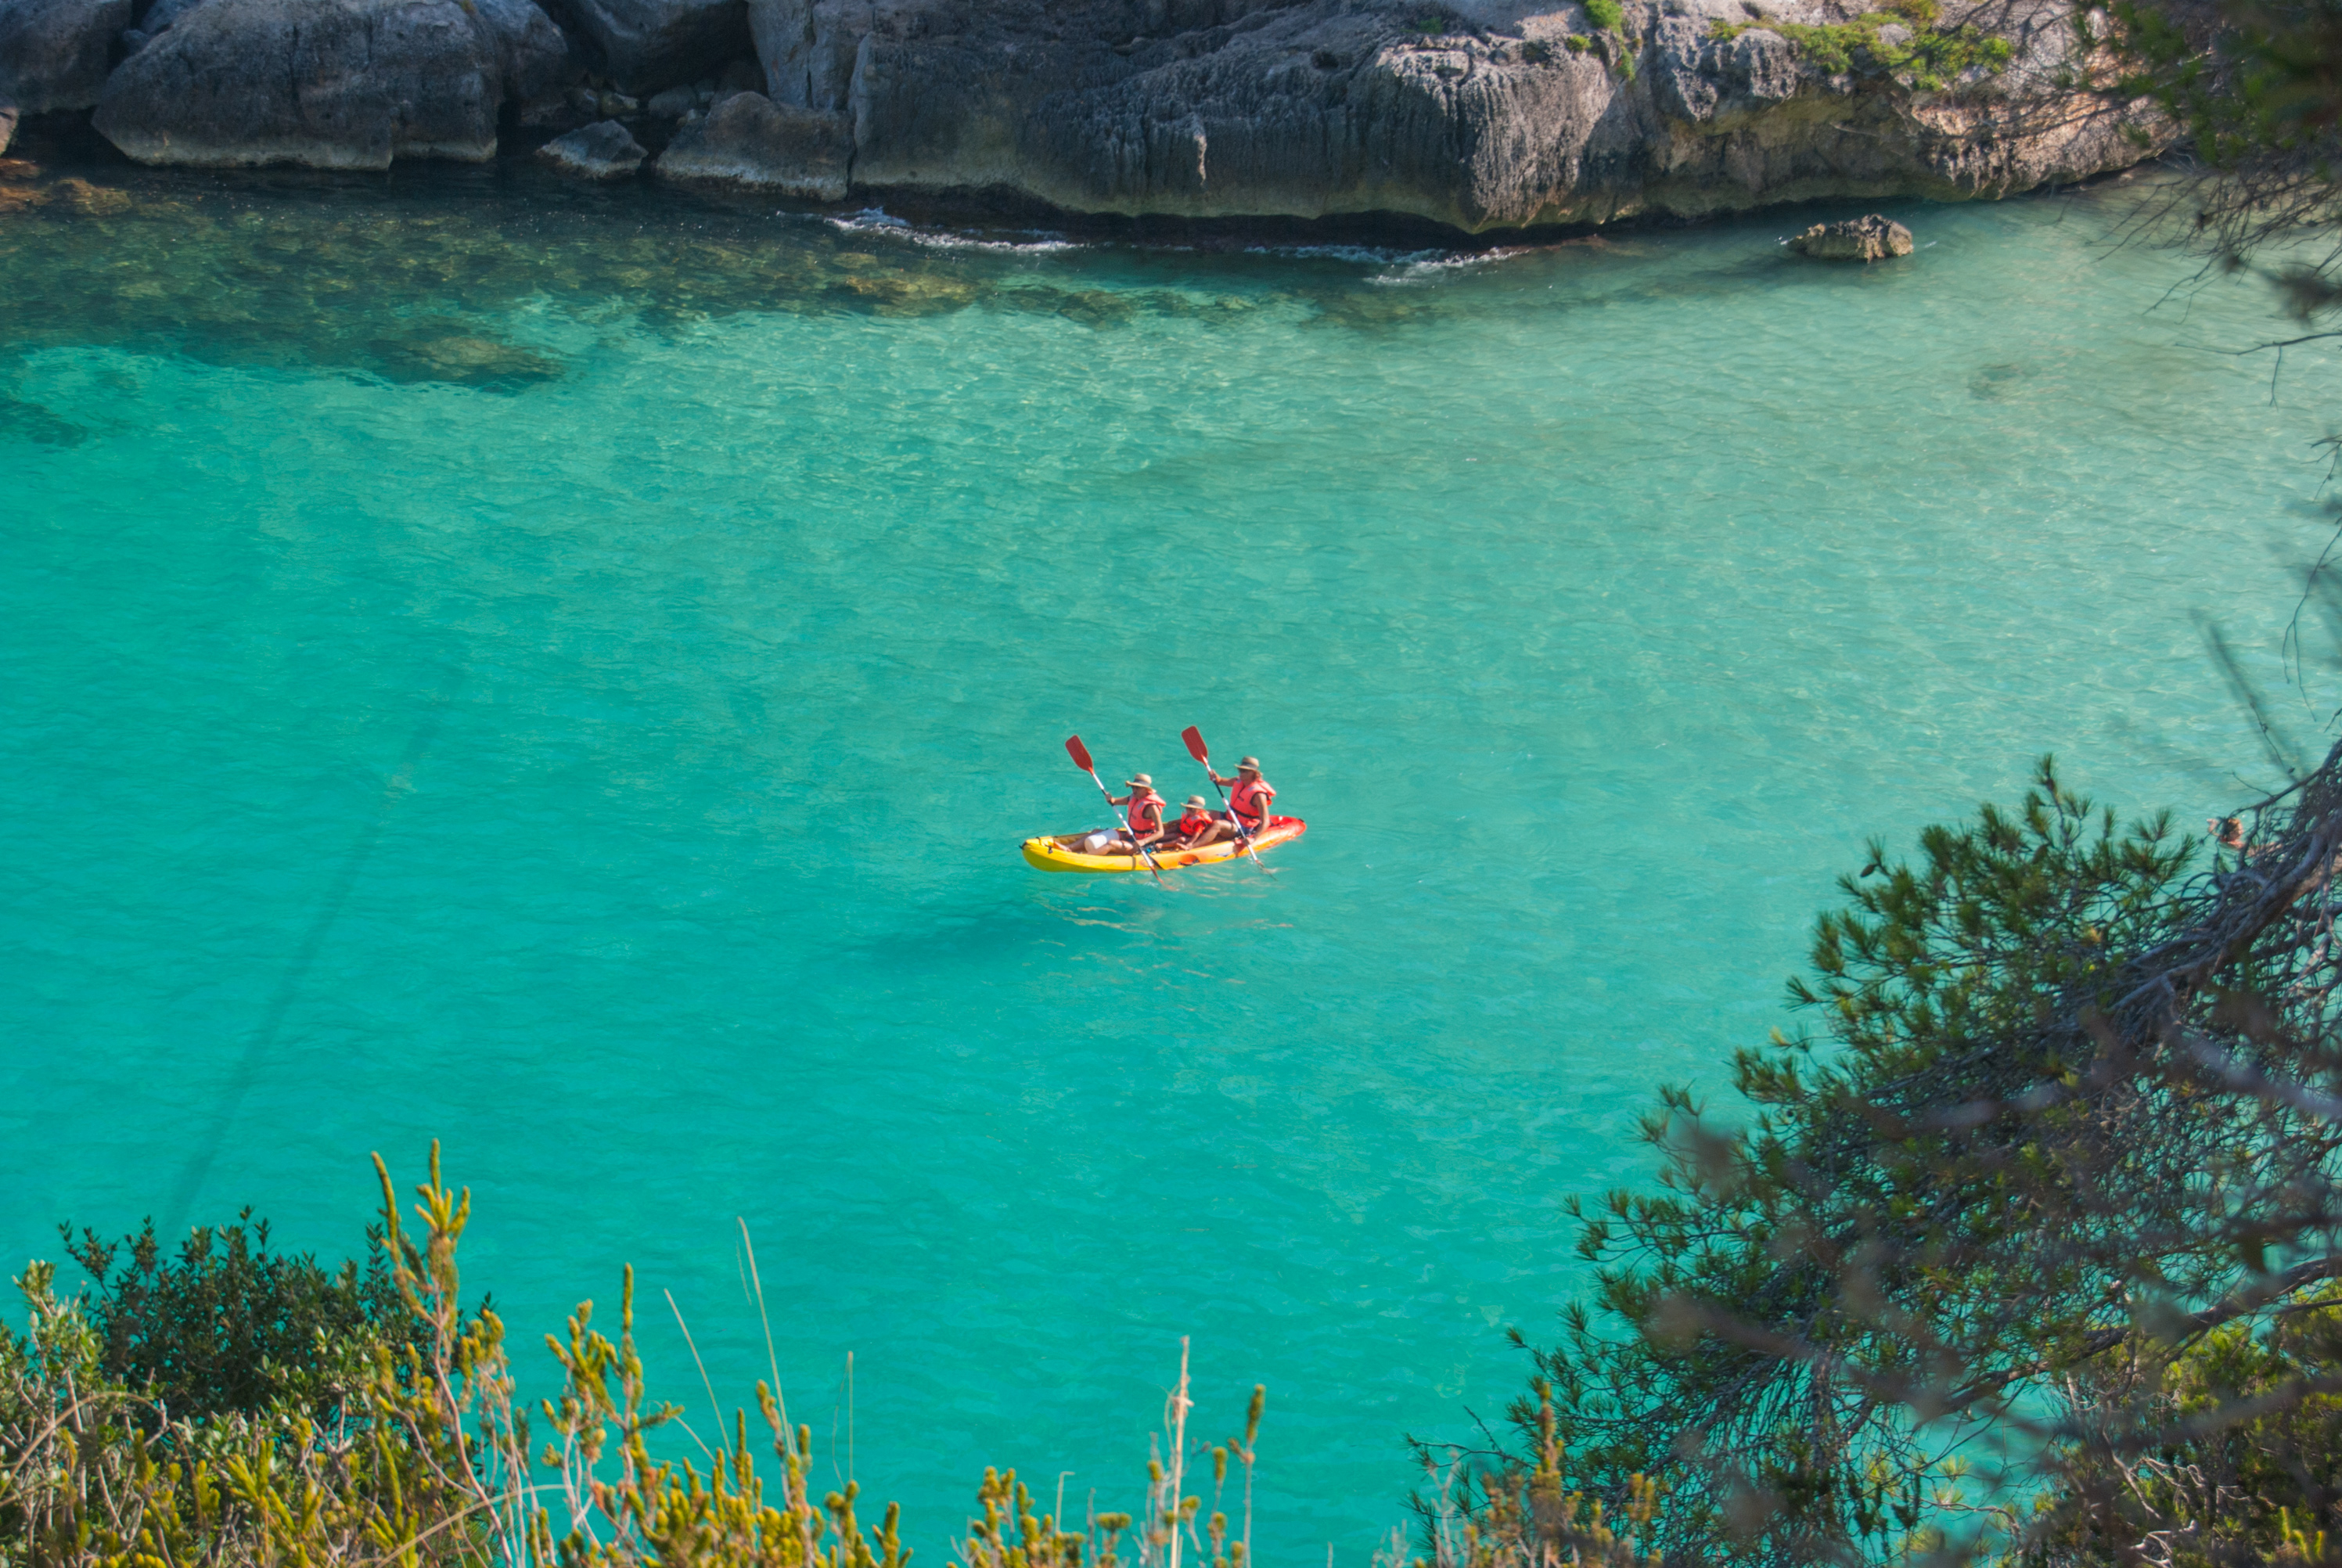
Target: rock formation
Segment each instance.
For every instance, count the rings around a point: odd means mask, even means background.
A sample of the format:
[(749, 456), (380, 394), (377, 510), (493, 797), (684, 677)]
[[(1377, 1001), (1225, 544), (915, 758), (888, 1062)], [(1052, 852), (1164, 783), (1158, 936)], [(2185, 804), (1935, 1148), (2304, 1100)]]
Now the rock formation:
[(776, 105), (763, 95), (743, 92), (727, 95), (703, 118), (680, 129), (654, 168), (660, 178), (690, 185), (824, 201), (843, 200), (848, 191), (848, 170), (854, 149), (851, 125), (844, 115)]
[(1788, 23), (1831, 24), (1879, 45), (1838, 63), (1815, 57), (1736, 0), (1629, 0), (1623, 34), (1596, 31), (1576, 6), (1472, 0), (1445, 5), (1311, 0), (748, 0), (760, 60), (776, 100), (853, 116), (856, 188), (1010, 191), (1074, 211), (1206, 216), (1406, 214), (1473, 231), (1540, 224), (1600, 222), (1640, 212), (1695, 214), (1831, 195), (1990, 195), (2135, 162), (2126, 106), (2055, 84), (2072, 48), (2068, 10), (2053, 0), (2012, 0), (1944, 19), (1929, 31), (1940, 55), (1986, 35), (2005, 39), (2007, 62), (1969, 65), (1957, 80), (1933, 87), (1878, 57), (1893, 51), (1818, 0), (1762, 7)]
[(131, 0), (6, 0), (0, 4), (0, 109), (12, 105), (24, 115), (89, 108), (98, 101), (115, 40), (131, 20)]
[(743, 0), (555, 0), (561, 19), (599, 55), (605, 71), (620, 89), (640, 95), (690, 81), (730, 59), (748, 53), (750, 45)]
[[(674, 125), (663, 178), (818, 200), (883, 199), (894, 193), (1048, 205), (1071, 213), (1233, 217), (1406, 216), (1474, 233), (1659, 214), (1691, 215), (1813, 198), (1990, 196), (2084, 177), (2137, 161), (2165, 131), (2143, 110), (2089, 85), (2112, 80), (2102, 62), (2078, 56), (2070, 0), (1897, 1), (1628, 0), (1595, 21), (1577, 0), (546, 0), (551, 16), (529, 0), (159, 0), (121, 40), (127, 55), (105, 83), (95, 124), (132, 157), (155, 162), (380, 167), (395, 156), (490, 157), (503, 111), (519, 103), (527, 125), (617, 117), (654, 145)], [(88, 42), (126, 25), (128, 0), (0, 0), (0, 88), (54, 105), (89, 99), (103, 51)]]
[(1911, 255), (1914, 245), (1909, 229), (1875, 213), (1857, 219), (1813, 225), (1787, 242), (1791, 249), (1815, 259), (1870, 262)]
[(141, 45), (106, 80), (94, 124), (116, 146), (141, 162), (213, 165), (289, 163), (325, 168), (384, 168), (398, 156), (434, 156), (476, 162), (494, 156), (503, 103), (555, 90), (573, 74), (565, 37), (529, 0), (199, 0)]
[(609, 181), (629, 177), (636, 172), (647, 154), (623, 125), (615, 120), (604, 120), (554, 139), (538, 149), (535, 157), (559, 172), (588, 180)]

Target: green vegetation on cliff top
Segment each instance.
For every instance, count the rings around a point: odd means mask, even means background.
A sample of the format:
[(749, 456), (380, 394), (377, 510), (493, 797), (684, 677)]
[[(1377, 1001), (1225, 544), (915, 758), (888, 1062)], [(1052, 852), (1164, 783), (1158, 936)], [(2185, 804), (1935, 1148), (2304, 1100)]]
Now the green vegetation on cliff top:
[[(1804, 58), (1834, 75), (1855, 72), (1910, 77), (1912, 85), (1925, 91), (1938, 91), (1976, 67), (1997, 73), (2006, 66), (2015, 52), (2009, 41), (1968, 24), (1943, 27), (1937, 0), (1895, 0), (1893, 5), (1839, 24), (1812, 25), (1764, 18), (1743, 23), (1712, 22), (1711, 36), (1727, 41), (1751, 29), (1768, 30), (1788, 40)], [(1884, 36), (1889, 26), (1904, 29), (1908, 35), (1893, 40)]]

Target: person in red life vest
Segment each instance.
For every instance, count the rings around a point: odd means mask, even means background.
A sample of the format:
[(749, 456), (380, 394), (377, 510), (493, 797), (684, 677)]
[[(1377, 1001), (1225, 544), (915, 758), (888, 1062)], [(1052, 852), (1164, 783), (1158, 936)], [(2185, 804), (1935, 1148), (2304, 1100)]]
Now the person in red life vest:
[(1165, 837), (1164, 814), (1167, 802), (1156, 791), (1150, 775), (1141, 772), (1125, 782), (1132, 793), (1123, 797), (1109, 797), (1111, 804), (1126, 806), (1130, 834), (1117, 834), (1116, 846), (1108, 853), (1133, 854), (1152, 847)]
[(1212, 813), (1208, 804), (1201, 794), (1189, 796), (1183, 805), (1183, 814), (1174, 825), (1173, 832), (1180, 847), (1192, 849), (1213, 844), (1232, 835), (1233, 830)]
[(1213, 773), (1215, 784), (1230, 789), (1228, 818), (1242, 837), (1254, 837), (1266, 826), (1276, 791), (1263, 777), (1257, 758), (1247, 755), (1240, 760), (1236, 778), (1224, 778)]

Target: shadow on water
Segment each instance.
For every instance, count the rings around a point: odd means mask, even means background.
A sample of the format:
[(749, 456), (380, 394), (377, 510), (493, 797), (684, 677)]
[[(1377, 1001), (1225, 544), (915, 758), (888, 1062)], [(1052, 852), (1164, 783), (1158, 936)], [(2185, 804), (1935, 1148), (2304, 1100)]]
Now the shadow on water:
[(964, 969), (996, 970), (1004, 962), (1045, 955), (1054, 960), (1105, 958), (1118, 962), (1182, 963), (1200, 945), (1224, 943), (1233, 928), (1249, 928), (1277, 918), (1261, 889), (1238, 881), (1173, 876), (1164, 891), (1124, 878), (1071, 878), (1036, 873), (1035, 884), (1016, 895), (947, 899), (902, 912), (902, 918), (879, 930), (863, 929), (825, 944), (821, 964), (861, 964), (890, 974)]

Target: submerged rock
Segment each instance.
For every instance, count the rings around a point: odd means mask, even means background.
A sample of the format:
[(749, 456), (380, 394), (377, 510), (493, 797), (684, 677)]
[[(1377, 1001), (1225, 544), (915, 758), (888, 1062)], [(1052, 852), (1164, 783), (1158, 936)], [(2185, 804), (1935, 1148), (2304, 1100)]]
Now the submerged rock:
[[(98, 102), (114, 43), (132, 19), (131, 0), (0, 0), (0, 113), (11, 106), (23, 115), (89, 108)], [(14, 115), (9, 115), (8, 134), (0, 134), (0, 147), (5, 147), (14, 128)]]
[(117, 188), (95, 185), (80, 177), (70, 177), (47, 185), (14, 183), (16, 177), (37, 174), (35, 166), (12, 160), (0, 160), (0, 213), (20, 212), (38, 207), (55, 207), (80, 216), (110, 216), (128, 211), (134, 204), (129, 193)]
[(95, 185), (80, 177), (69, 177), (56, 182), (46, 190), (46, 200), (78, 215), (87, 216), (107, 216), (128, 211), (134, 204), (129, 193), (117, 188)]
[(751, 53), (748, 20), (743, 0), (555, 0), (556, 19), (588, 41), (600, 53), (606, 74), (623, 91), (638, 95), (688, 83), (733, 58)]
[(654, 167), (660, 178), (700, 187), (778, 195), (825, 201), (843, 199), (854, 148), (852, 128), (844, 115), (777, 105), (761, 94), (741, 92), (724, 96), (704, 120), (683, 126)]
[(623, 125), (614, 120), (605, 120), (554, 139), (536, 150), (535, 158), (564, 174), (596, 181), (611, 181), (629, 177), (636, 173), (647, 154)]
[(11, 102), (0, 101), (0, 154), (5, 154), (12, 140), (19, 122), (20, 115), (16, 105)]
[(1787, 242), (1790, 249), (1815, 259), (1869, 262), (1910, 255), (1914, 247), (1912, 235), (1906, 226), (1876, 214), (1851, 220), (1814, 225)]
[(229, 166), (287, 163), (324, 168), (384, 168), (399, 156), (433, 156), (478, 162), (495, 155), (498, 114), (505, 100), (555, 90), (571, 65), (567, 43), (529, 0), (201, 0), (122, 65), (106, 82), (93, 124), (125, 154), (145, 163)]
[(435, 337), (377, 341), (373, 346), (383, 372), (392, 379), (405, 382), (435, 381), (495, 389), (514, 390), (528, 385), (558, 379), (565, 370), (560, 362), (512, 344), (468, 334), (453, 334)]

